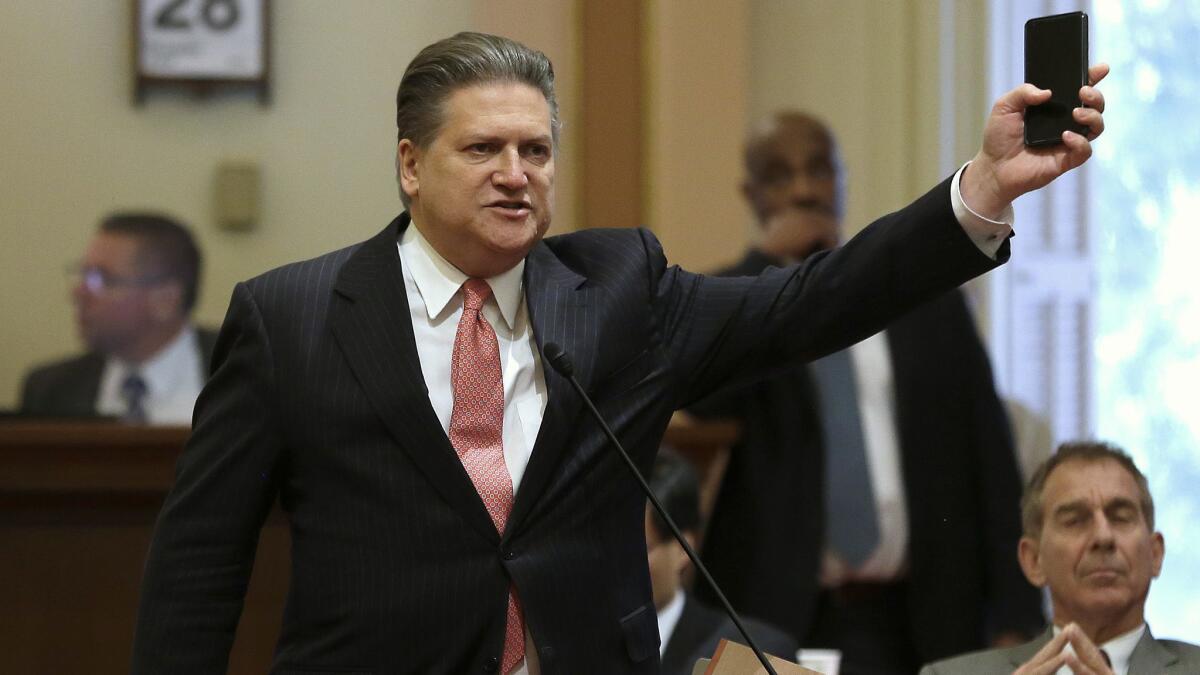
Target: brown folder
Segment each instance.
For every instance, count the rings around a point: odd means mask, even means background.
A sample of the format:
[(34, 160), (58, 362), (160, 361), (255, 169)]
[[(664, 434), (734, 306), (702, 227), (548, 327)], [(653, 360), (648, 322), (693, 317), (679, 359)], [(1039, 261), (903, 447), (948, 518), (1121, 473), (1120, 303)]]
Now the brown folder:
[[(705, 675), (766, 675), (766, 671), (751, 648), (736, 642), (722, 640), (718, 646), (713, 658), (704, 671), (695, 670), (694, 674), (701, 672)], [(817, 672), (775, 656), (768, 655), (768, 658), (778, 675), (822, 675)], [(697, 664), (698, 668), (704, 660)]]

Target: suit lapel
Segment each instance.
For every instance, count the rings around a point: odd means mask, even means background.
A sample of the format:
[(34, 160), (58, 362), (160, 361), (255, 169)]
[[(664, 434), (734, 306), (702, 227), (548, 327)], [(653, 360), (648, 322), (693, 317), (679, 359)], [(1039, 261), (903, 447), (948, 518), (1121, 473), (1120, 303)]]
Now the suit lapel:
[[(524, 290), (535, 342), (540, 353), (547, 343), (557, 343), (572, 358), (576, 377), (586, 389), (591, 381), (596, 345), (595, 315), (591, 303), (594, 291), (584, 286), (585, 278), (565, 266), (544, 243), (539, 243), (528, 255), (525, 269)], [(521, 530), (538, 498), (544, 493), (549, 478), (562, 459), (571, 424), (580, 411), (583, 403), (569, 381), (558, 374), (543, 356), (542, 363), (548, 399), (541, 425), (506, 528), (505, 539)]]
[(64, 387), (66, 394), (66, 400), (63, 408), (81, 415), (94, 415), (98, 414), (96, 407), (100, 385), (100, 381), (103, 375), (105, 363), (104, 357), (94, 353), (90, 353), (83, 358), (76, 383), (69, 387)]
[(1019, 667), (1025, 663), (1030, 659), (1048, 642), (1052, 639), (1053, 633), (1053, 627), (1048, 627), (1040, 636), (1031, 641), (1007, 650), (1007, 654), (1010, 662), (1014, 667)]
[(362, 245), (345, 264), (338, 277), (331, 312), (331, 321), (336, 339), (365, 393), (394, 439), (407, 453), (446, 501), (463, 515), (466, 521), (491, 540), (498, 542), (499, 536), (475, 489), (442, 428), (430, 404), (416, 348), (397, 245), (399, 234), (409, 223), (407, 214), (402, 214), (388, 228)]
[(1145, 674), (1156, 675), (1164, 669), (1177, 661), (1177, 656), (1173, 654), (1154, 639), (1148, 625), (1130, 656), (1129, 669), (1130, 675), (1140, 675)]

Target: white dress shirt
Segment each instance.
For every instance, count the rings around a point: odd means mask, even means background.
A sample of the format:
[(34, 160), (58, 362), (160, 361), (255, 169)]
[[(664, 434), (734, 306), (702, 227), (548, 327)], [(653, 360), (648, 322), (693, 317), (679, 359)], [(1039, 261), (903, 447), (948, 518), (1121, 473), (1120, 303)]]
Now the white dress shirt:
[(153, 425), (190, 425), (194, 406), (204, 382), (204, 364), (199, 349), (198, 337), (194, 328), (188, 325), (169, 343), (151, 358), (139, 365), (131, 364), (114, 357), (107, 358), (101, 377), (95, 408), (100, 415), (119, 417), (126, 415), (128, 405), (121, 392), (123, 382), (130, 373), (140, 373), (147, 387), (143, 403), (147, 423)]
[[(481, 311), (497, 335), (504, 388), (503, 442), (505, 461), (513, 482), (513, 493), (517, 493), (542, 421), (548, 398), (541, 361), (533, 337), (523, 292), (524, 260), (515, 267), (487, 281), (493, 292)], [(453, 406), (451, 379), (452, 351), (463, 306), (461, 286), (469, 277), (443, 258), (421, 234), (415, 221), (403, 234), (399, 247), (416, 346), (430, 401), (444, 432), (448, 434)]]
[[(1146, 625), (1144, 622), (1135, 629), (1096, 646), (1108, 654), (1113, 675), (1129, 675), (1129, 665), (1132, 654), (1137, 644), (1141, 639), (1146, 629)], [(1073, 675), (1072, 670), (1066, 665), (1055, 671), (1055, 675)], [(1057, 625), (1053, 625), (1053, 635), (1058, 636), (1062, 629)], [(1074, 653), (1073, 646), (1068, 642), (1063, 649)]]

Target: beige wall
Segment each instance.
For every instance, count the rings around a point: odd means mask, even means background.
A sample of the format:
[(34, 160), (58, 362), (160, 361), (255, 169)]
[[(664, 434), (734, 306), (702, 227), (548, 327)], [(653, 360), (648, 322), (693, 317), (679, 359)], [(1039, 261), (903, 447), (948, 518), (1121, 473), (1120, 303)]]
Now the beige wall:
[(740, 143), (746, 120), (749, 33), (747, 7), (744, 3), (721, 0), (650, 0), (646, 3), (645, 84), (646, 153), (644, 167), (647, 224), (659, 236), (670, 261), (689, 269), (708, 270), (732, 259), (744, 241), (745, 220), (737, 185), (740, 175)]
[[(434, 39), (468, 28), (505, 32), (545, 50), (554, 60), (561, 81), (571, 83), (575, 67), (573, 3), (526, 0), (353, 0), (290, 0), (273, 3), (273, 103), (264, 109), (246, 95), (197, 102), (172, 94), (153, 95), (145, 107), (131, 106), (129, 78), (130, 2), (78, 2), (74, 0), (17, 0), (0, 4), (0, 63), (5, 64), (0, 93), (6, 111), (0, 118), (0, 307), (0, 408), (15, 405), (21, 376), (29, 364), (77, 350), (63, 266), (80, 255), (100, 216), (114, 208), (149, 207), (167, 210), (191, 223), (206, 253), (206, 281), (197, 314), (201, 323), (218, 324), (234, 283), (276, 265), (358, 241), (382, 228), (400, 209), (394, 179), (394, 93), (401, 71), (418, 49)], [(215, 165), (225, 157), (258, 161), (263, 176), (262, 221), (256, 230), (242, 235), (218, 231), (212, 223), (210, 185)], [(570, 132), (559, 169), (560, 214), (572, 214)], [(570, 85), (560, 90), (564, 112), (570, 114), (576, 97)]]

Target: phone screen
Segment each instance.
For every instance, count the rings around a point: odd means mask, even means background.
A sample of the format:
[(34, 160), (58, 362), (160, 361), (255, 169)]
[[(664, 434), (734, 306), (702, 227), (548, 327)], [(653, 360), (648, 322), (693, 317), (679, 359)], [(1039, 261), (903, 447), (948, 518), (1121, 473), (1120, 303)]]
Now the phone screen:
[(1082, 105), (1078, 94), (1080, 87), (1087, 83), (1087, 16), (1082, 11), (1030, 19), (1025, 25), (1025, 81), (1040, 88), (1053, 90), (1051, 99), (1046, 103), (1028, 108), (1025, 115), (1025, 144), (1040, 145), (1059, 143), (1063, 131), (1070, 130), (1084, 133), (1083, 127), (1075, 122), (1072, 116), (1073, 109)]

